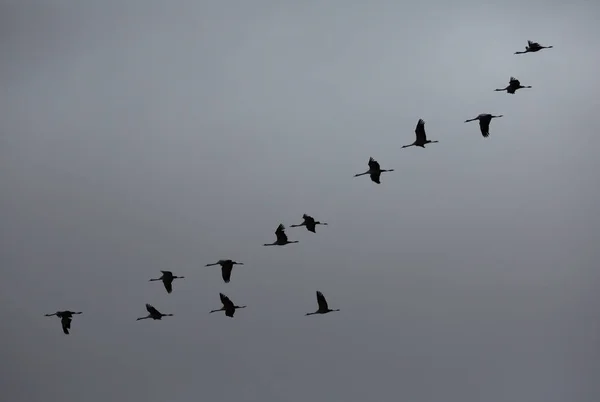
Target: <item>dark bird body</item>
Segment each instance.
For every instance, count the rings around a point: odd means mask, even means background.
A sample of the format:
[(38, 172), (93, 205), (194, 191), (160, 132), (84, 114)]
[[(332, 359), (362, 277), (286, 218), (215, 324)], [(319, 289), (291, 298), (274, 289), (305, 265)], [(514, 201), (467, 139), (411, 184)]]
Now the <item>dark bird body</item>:
[(285, 228), (283, 224), (279, 224), (275, 232), (276, 237), (276, 241), (273, 243), (268, 244), (264, 244), (264, 246), (272, 246), (276, 245), (281, 246), (292, 243), (298, 243), (298, 241), (289, 241), (287, 236), (285, 232)]
[(228, 317), (233, 318), (236, 309), (240, 309), (248, 307), (246, 306), (238, 306), (233, 303), (227, 296), (221, 293), (219, 293), (221, 301), (223, 305), (223, 307), (219, 309), (212, 310), (208, 313), (212, 313), (220, 311), (225, 311), (225, 315)]
[(495, 89), (495, 91), (506, 91), (510, 94), (514, 94), (518, 89), (525, 88), (533, 88), (530, 86), (525, 86), (521, 85), (520, 81), (514, 77), (510, 77), (509, 84), (508, 86), (502, 89)]
[(406, 148), (412, 146), (418, 146), (424, 148), (425, 148), (425, 144), (432, 143), (436, 143), (439, 141), (432, 141), (428, 140), (426, 136), (426, 132), (424, 127), (425, 123), (423, 119), (419, 119), (415, 130), (416, 138), (415, 142), (411, 144), (402, 146), (402, 148)]
[(173, 316), (173, 314), (164, 314), (160, 312), (150, 304), (146, 303), (146, 308), (149, 314), (148, 316), (137, 318), (137, 320), (141, 320), (151, 318), (154, 320), (160, 320), (165, 316)]
[(52, 316), (56, 316), (60, 318), (61, 319), (61, 323), (64, 334), (69, 334), (69, 332), (71, 325), (72, 317), (73, 315), (82, 314), (82, 312), (76, 312), (65, 310), (67, 311), (58, 311), (55, 313), (50, 314), (46, 314), (44, 315), (48, 317)]
[(517, 54), (523, 54), (531, 52), (535, 52), (539, 51), (543, 49), (549, 49), (554, 47), (552, 46), (541, 46), (539, 43), (528, 40), (528, 44), (525, 48), (525, 51), (518, 51), (514, 53)]
[(172, 272), (170, 271), (165, 271), (161, 270), (162, 274), (163, 275), (159, 278), (151, 279), (148, 281), (157, 281), (161, 280), (163, 283), (166, 290), (169, 295), (172, 291), (172, 283), (174, 279), (183, 278), (185, 277), (181, 276), (174, 276)]
[(493, 116), (495, 115), (487, 114), (481, 114), (476, 117), (472, 119), (465, 120), (465, 123), (470, 122), (475, 120), (479, 120), (480, 129), (481, 133), (485, 139), (486, 138), (489, 137), (489, 129), (490, 123), (493, 118), (498, 118), (503, 117), (503, 115)]
[(307, 230), (313, 233), (316, 233), (316, 225), (328, 225), (327, 223), (323, 222), (316, 221), (313, 217), (303, 213), (303, 217), (304, 221), (300, 224), (296, 225), (292, 225), (289, 227), (297, 227), (306, 226)]
[(234, 265), (243, 265), (245, 264), (241, 263), (229, 259), (225, 260), (220, 260), (215, 263), (207, 264), (206, 263), (207, 268), (209, 266), (221, 265), (222, 278), (225, 283), (229, 283), (230, 282), (232, 270)]
[(316, 295), (318, 304), (318, 310), (312, 313), (307, 313), (304, 315), (325, 314), (334, 311), (341, 311), (338, 309), (330, 309), (326, 300), (322, 293), (320, 291), (316, 291)]
[(382, 172), (390, 172), (394, 171), (394, 169), (390, 169), (386, 170), (381, 168), (379, 163), (371, 157), (370, 158), (368, 164), (369, 168), (366, 172), (358, 174), (355, 174), (354, 177), (358, 177), (364, 175), (369, 174), (372, 181), (378, 184), (380, 184), (380, 177)]

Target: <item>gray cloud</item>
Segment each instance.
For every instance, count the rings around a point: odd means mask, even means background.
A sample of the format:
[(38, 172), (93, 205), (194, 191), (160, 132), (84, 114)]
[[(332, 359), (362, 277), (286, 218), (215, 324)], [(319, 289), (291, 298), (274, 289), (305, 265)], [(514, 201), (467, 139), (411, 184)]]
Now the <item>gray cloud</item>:
[[(598, 397), (598, 258), (598, 129), (598, 6), (592, 3), (422, 3), (418, 6), (388, 2), (281, 2), (230, 2), (226, 5), (143, 2), (56, 2), (5, 3), (1, 11), (0, 111), (1, 256), (0, 311), (5, 319), (0, 350), (0, 390), (10, 401), (187, 401), (200, 398), (213, 401), (398, 400), (415, 401), (596, 401)], [(314, 234), (290, 228), (287, 235), (301, 243), (266, 249), (278, 224), (300, 223), (303, 212), (330, 223)], [(366, 170), (369, 155), (396, 172), (384, 175), (381, 186), (352, 175)], [(417, 119), (424, 118), (429, 137), (441, 141), (425, 150), (399, 147), (413, 141)], [(207, 311), (220, 307), (219, 291), (248, 306), (231, 319)], [(482, 139), (476, 124), (462, 121), (488, 111), (506, 116), (492, 122), (490, 139)], [(220, 258), (233, 258), (247, 264), (234, 269), (231, 283), (223, 284), (218, 267), (203, 266)], [(61, 308), (84, 311), (73, 319), (71, 336), (62, 335), (59, 319), (42, 317)], [(147, 282), (165, 268), (185, 277), (168, 296), (160, 284)], [(340, 313), (311, 317), (302, 315), (315, 309), (317, 288)], [(534, 88), (511, 95), (495, 93), (513, 75)], [(136, 322), (147, 302), (175, 317)], [(552, 50), (515, 57), (529, 39), (555, 46)]]

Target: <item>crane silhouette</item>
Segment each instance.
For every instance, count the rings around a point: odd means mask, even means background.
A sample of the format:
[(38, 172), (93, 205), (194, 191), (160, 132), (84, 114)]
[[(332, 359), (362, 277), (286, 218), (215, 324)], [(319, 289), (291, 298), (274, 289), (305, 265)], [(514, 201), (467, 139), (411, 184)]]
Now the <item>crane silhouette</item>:
[(318, 310), (314, 312), (304, 314), (307, 316), (317, 314), (325, 314), (334, 311), (341, 311), (338, 309), (329, 309), (328, 304), (324, 296), (321, 291), (316, 291), (316, 295), (318, 304)]
[(290, 225), (290, 227), (297, 227), (306, 226), (307, 230), (313, 233), (316, 233), (316, 225), (328, 225), (328, 224), (324, 222), (316, 221), (313, 217), (303, 213), (303, 217), (304, 221), (300, 224), (294, 225)]
[(389, 169), (387, 170), (381, 169), (380, 165), (377, 161), (370, 157), (368, 162), (369, 170), (363, 173), (355, 174), (354, 177), (358, 177), (364, 175), (369, 174), (372, 181), (380, 185), (380, 177), (382, 172), (391, 172), (395, 169)]
[(426, 135), (425, 126), (424, 128), (425, 123), (423, 119), (419, 119), (415, 130), (416, 138), (415, 142), (411, 144), (402, 146), (402, 148), (406, 148), (412, 146), (418, 146), (424, 148), (425, 148), (425, 144), (432, 143), (436, 143), (439, 141), (433, 141), (427, 140)]
[(283, 224), (279, 224), (275, 232), (276, 237), (276, 241), (274, 243), (264, 244), (264, 246), (272, 246), (276, 245), (281, 246), (292, 243), (298, 243), (298, 241), (289, 241), (287, 236), (285, 232), (285, 228)]
[(219, 309), (212, 310), (208, 313), (212, 313), (220, 311), (225, 311), (225, 315), (228, 317), (233, 318), (236, 309), (240, 309), (248, 307), (246, 306), (237, 306), (230, 300), (231, 299), (222, 293), (219, 293), (221, 301), (223, 305), (224, 306)]
[(477, 120), (479, 120), (480, 130), (482, 134), (483, 137), (485, 138), (489, 137), (489, 129), (490, 123), (493, 118), (498, 118), (503, 117), (503, 115), (499, 115), (497, 116), (489, 114), (479, 114), (478, 116), (472, 119), (465, 120), (465, 123)]
[(54, 313), (50, 314), (45, 314), (46, 317), (55, 316), (59, 317), (61, 319), (61, 323), (64, 334), (68, 335), (70, 333), (69, 331), (71, 326), (72, 316), (75, 315), (82, 314), (82, 312), (75, 312), (67, 310), (63, 311), (58, 311)]
[(162, 274), (160, 278), (151, 279), (148, 281), (162, 281), (166, 290), (169, 295), (172, 291), (172, 283), (174, 279), (177, 279), (184, 278), (184, 276), (174, 276), (172, 272), (170, 271), (165, 271), (161, 270)]
[(149, 315), (144, 317), (137, 318), (137, 320), (141, 320), (151, 318), (154, 320), (160, 320), (165, 316), (173, 316), (173, 314), (163, 314), (150, 304), (146, 303), (146, 308), (149, 313)]
[(514, 94), (518, 89), (525, 88), (533, 88), (530, 86), (525, 86), (521, 85), (520, 81), (514, 77), (510, 77), (509, 84), (508, 86), (502, 89), (495, 89), (495, 91), (506, 91), (510, 94)]
[(536, 52), (543, 49), (549, 49), (554, 47), (552, 46), (543, 46), (536, 42), (532, 42), (531, 40), (528, 40), (528, 44), (525, 48), (525, 51), (518, 51), (513, 54), (523, 54), (531, 52)]
[(222, 278), (225, 283), (229, 283), (230, 282), (232, 270), (234, 265), (244, 265), (243, 263), (237, 262), (230, 259), (226, 259), (228, 260), (220, 260), (215, 263), (207, 264), (206, 263), (206, 267), (218, 265), (222, 266), (221, 267)]

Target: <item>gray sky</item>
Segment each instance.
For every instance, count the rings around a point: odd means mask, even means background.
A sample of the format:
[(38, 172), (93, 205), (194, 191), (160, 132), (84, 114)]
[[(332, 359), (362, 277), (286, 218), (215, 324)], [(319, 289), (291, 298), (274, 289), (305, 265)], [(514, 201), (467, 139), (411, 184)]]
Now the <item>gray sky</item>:
[[(7, 401), (258, 401), (557, 402), (596, 402), (600, 397), (600, 338), (598, 240), (600, 235), (598, 138), (600, 7), (592, 2), (487, 3), (465, 1), (409, 3), (374, 1), (91, 2), (59, 0), (2, 2), (0, 14), (0, 178), (1, 258), (0, 313), (4, 320), (0, 345), (0, 391)], [(287, 235), (300, 244), (266, 248), (277, 225), (300, 223), (303, 212), (330, 224), (314, 233), (290, 227)], [(353, 175), (366, 169), (369, 155), (396, 172), (383, 174), (381, 186)], [(231, 319), (207, 311), (220, 307), (219, 291), (248, 306)], [(413, 142), (417, 119), (424, 118), (429, 138), (441, 141), (424, 149), (399, 147)], [(73, 319), (71, 336), (62, 335), (59, 319), (42, 317), (61, 308), (84, 311)], [(247, 265), (235, 268), (229, 285), (222, 282), (218, 267), (203, 268), (220, 258), (234, 258)], [(146, 282), (164, 268), (185, 276), (168, 295), (160, 283)], [(462, 123), (482, 112), (505, 115), (491, 124), (491, 137), (482, 139), (477, 122)], [(492, 92), (513, 75), (534, 88), (512, 95)], [(316, 308), (316, 289), (322, 290), (337, 314), (303, 317)], [(147, 302), (174, 317), (136, 322)], [(529, 38), (555, 49), (518, 56)]]

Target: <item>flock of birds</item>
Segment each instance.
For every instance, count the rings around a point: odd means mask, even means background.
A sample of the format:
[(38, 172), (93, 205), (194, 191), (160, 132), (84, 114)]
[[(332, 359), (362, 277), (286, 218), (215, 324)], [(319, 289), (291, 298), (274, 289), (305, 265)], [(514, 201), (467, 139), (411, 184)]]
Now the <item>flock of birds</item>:
[[(379, 163), (371, 156), (368, 162), (369, 169), (362, 173), (357, 173), (354, 177), (369, 175), (372, 181), (380, 185), (381, 173), (394, 171), (394, 169), (382, 169)], [(424, 119), (419, 119), (415, 130), (416, 140), (411, 144), (401, 146), (405, 148), (415, 146), (425, 148), (426, 144), (435, 143), (439, 141), (432, 141), (427, 139)], [(214, 263), (206, 264), (207, 267), (220, 265), (222, 278), (225, 283), (230, 283), (233, 265), (244, 265), (243, 263), (229, 259), (218, 261)], [(221, 308), (209, 311), (211, 313), (223, 311), (227, 317), (233, 317), (236, 309), (241, 309), (247, 306), (237, 306), (226, 294), (220, 293)], [(486, 113), (465, 121), (465, 123), (478, 120), (482, 136), (486, 138), (490, 136), (489, 128), (492, 119), (503, 117), (503, 115), (494, 115)], [(48, 314), (44, 316), (56, 316), (61, 319), (61, 323), (64, 334), (69, 334), (73, 315), (83, 314), (68, 310)], [(263, 246), (281, 246), (299, 242), (289, 240), (283, 224), (279, 224), (275, 232), (276, 240), (272, 243), (267, 243)], [(162, 281), (164, 287), (169, 295), (173, 290), (173, 280), (185, 277), (173, 275), (173, 272), (164, 270), (159, 278), (153, 278), (148, 281)], [(307, 313), (305, 315), (323, 314), (341, 310), (329, 308), (327, 301), (322, 292), (316, 290), (318, 308), (315, 312)], [(304, 214), (302, 223), (289, 227), (300, 227), (305, 226), (308, 231), (316, 233), (316, 225), (326, 225), (328, 223), (317, 221), (311, 216)], [(137, 318), (137, 320), (149, 319), (160, 320), (164, 317), (174, 315), (162, 313), (152, 305), (146, 303), (147, 316)], [(504, 88), (495, 89), (495, 91), (505, 91), (509, 94), (514, 94), (518, 90), (524, 88), (533, 88), (529, 86), (523, 86), (518, 79), (511, 77), (508, 85)], [(528, 40), (528, 44), (524, 51), (518, 51), (514, 54), (524, 54), (552, 48), (554, 46), (543, 46), (538, 43)]]

